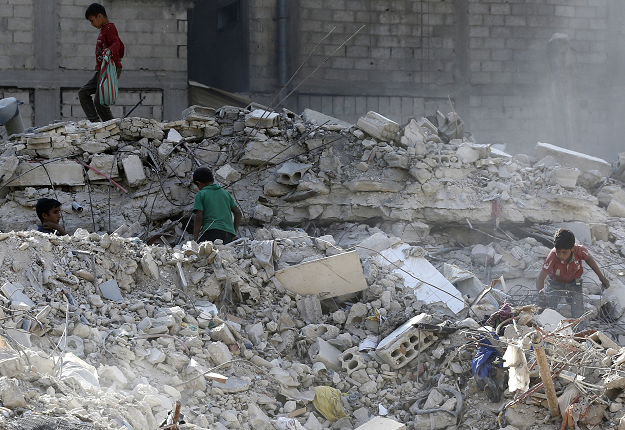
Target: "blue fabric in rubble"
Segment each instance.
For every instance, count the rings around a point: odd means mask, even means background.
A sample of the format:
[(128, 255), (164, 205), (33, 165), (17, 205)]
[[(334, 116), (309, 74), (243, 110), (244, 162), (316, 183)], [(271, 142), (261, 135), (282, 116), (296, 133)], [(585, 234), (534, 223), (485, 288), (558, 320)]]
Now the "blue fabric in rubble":
[[(494, 348), (489, 340), (484, 337), (480, 337), (480, 345), (476, 354), (472, 361), (472, 374), (476, 377), (482, 379), (488, 376), (494, 359), (499, 355), (498, 351)], [(498, 339), (497, 335), (493, 334), (494, 339)]]

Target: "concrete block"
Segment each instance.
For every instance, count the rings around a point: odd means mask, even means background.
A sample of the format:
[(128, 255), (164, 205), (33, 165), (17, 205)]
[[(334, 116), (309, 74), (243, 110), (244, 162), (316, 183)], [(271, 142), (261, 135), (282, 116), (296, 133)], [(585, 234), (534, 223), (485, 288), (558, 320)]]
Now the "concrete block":
[(124, 170), (125, 176), (129, 186), (133, 187), (137, 187), (146, 183), (147, 179), (144, 171), (142, 162), (139, 156), (134, 154), (127, 157), (122, 160), (122, 165)]
[(592, 239), (597, 240), (605, 241), (605, 242), (609, 241), (610, 232), (608, 224), (598, 223), (591, 223), (589, 225)]
[(22, 408), (26, 408), (27, 406), (24, 396), (17, 383), (7, 377), (0, 377), (0, 398), (4, 407), (9, 409)]
[(302, 114), (303, 119), (307, 122), (317, 125), (325, 124), (322, 128), (339, 131), (338, 130), (351, 128), (353, 126), (349, 123), (333, 117), (311, 109), (306, 108)]
[(0, 359), (0, 375), (13, 378), (17, 376), (25, 371), (25, 367), (20, 357), (16, 356), (10, 358)]
[[(90, 166), (100, 171), (109, 177), (114, 178), (119, 178), (119, 173), (117, 165), (114, 155), (104, 154), (93, 155)], [(89, 169), (88, 174), (89, 180), (94, 181), (106, 181), (106, 178), (93, 170)]]
[(11, 156), (7, 157), (0, 157), (0, 185), (4, 185), (13, 175), (19, 164), (19, 159), (15, 156)]
[(235, 169), (230, 165), (226, 164), (220, 168), (215, 172), (216, 178), (222, 182), (231, 183), (238, 180), (241, 176), (240, 172)]
[(368, 287), (363, 272), (361, 263), (357, 251), (353, 251), (304, 263), (277, 271), (275, 275), (285, 289), (303, 296), (316, 295), (323, 299), (352, 293), (364, 290)]
[(363, 425), (356, 428), (356, 430), (406, 430), (406, 425), (391, 419), (382, 417), (375, 417)]
[(257, 109), (246, 115), (245, 125), (249, 127), (264, 128), (271, 128), (279, 124), (279, 115), (278, 113), (266, 111), (266, 110)]
[(349, 376), (355, 371), (365, 369), (367, 365), (363, 358), (358, 350), (358, 346), (355, 346), (344, 351), (338, 358), (344, 371), (345, 370)]
[(212, 108), (208, 107), (204, 107), (196, 105), (193, 105), (186, 109), (182, 113), (182, 119), (189, 121), (206, 121), (214, 119), (216, 111)]
[(278, 176), (277, 182), (287, 185), (297, 185), (302, 178), (305, 173), (313, 166), (309, 164), (298, 163), (292, 162), (286, 162), (277, 170)]
[(400, 128), (399, 124), (373, 111), (369, 111), (365, 117), (361, 117), (356, 124), (361, 130), (378, 139), (385, 141), (391, 141), (395, 139)]
[(542, 159), (549, 155), (560, 162), (561, 164), (575, 167), (582, 171), (596, 170), (600, 172), (602, 176), (610, 176), (612, 172), (612, 167), (609, 163), (602, 159), (546, 143), (539, 142), (535, 148), (535, 155), (538, 160)]
[(269, 223), (273, 215), (273, 210), (269, 207), (259, 204), (255, 206), (252, 216), (253, 219), (260, 221), (264, 223)]
[(589, 340), (595, 345), (599, 346), (606, 350), (611, 348), (617, 350), (621, 349), (616, 343), (601, 331), (597, 331), (586, 338)]
[(625, 218), (625, 203), (623, 203), (618, 200), (613, 198), (609, 205), (607, 209), (608, 215), (615, 217), (618, 217)]
[(309, 355), (313, 363), (323, 363), (327, 369), (337, 371), (337, 372), (342, 370), (341, 362), (339, 360), (339, 356), (341, 355), (341, 351), (323, 339), (318, 339), (317, 343), (312, 345), (309, 350)]
[(577, 180), (580, 174), (580, 170), (576, 168), (558, 167), (551, 170), (548, 176), (549, 182), (553, 185), (558, 185), (565, 189), (570, 190), (574, 190), (577, 184)]
[(15, 176), (23, 175), (11, 182), (8, 186), (15, 187), (40, 186), (50, 186), (50, 182), (57, 186), (63, 185), (74, 186), (78, 186), (85, 185), (82, 166), (76, 162), (64, 160), (46, 164), (44, 169), (41, 165), (25, 162), (20, 162), (15, 171)]
[(320, 301), (318, 296), (314, 295), (310, 295), (301, 297), (296, 300), (296, 304), (299, 311), (301, 317), (306, 323), (313, 324), (319, 323), (323, 315)]
[(394, 369), (398, 369), (403, 367), (418, 356), (420, 351), (422, 352), (435, 342), (438, 338), (433, 333), (417, 329), (413, 326), (418, 323), (430, 323), (432, 316), (422, 313), (412, 318), (399, 327), (379, 343), (376, 349), (376, 354)]
[(211, 342), (206, 348), (206, 350), (210, 356), (212, 360), (216, 365), (220, 365), (232, 360), (232, 355), (227, 345), (221, 342)]

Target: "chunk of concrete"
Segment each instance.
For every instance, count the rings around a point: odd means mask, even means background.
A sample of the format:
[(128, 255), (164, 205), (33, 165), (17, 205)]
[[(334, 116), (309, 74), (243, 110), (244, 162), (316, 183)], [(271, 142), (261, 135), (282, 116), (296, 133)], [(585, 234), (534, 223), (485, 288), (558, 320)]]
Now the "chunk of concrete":
[(319, 338), (316, 343), (311, 346), (309, 350), (309, 355), (313, 363), (323, 363), (327, 369), (338, 371), (342, 371), (342, 366), (339, 357), (341, 355), (341, 351), (323, 339)]
[(232, 355), (227, 345), (221, 342), (210, 342), (206, 348), (212, 360), (216, 365), (220, 365), (232, 360)]
[[(120, 176), (119, 173), (117, 163), (114, 155), (104, 154), (98, 154), (93, 156), (89, 165), (94, 168), (98, 170), (107, 176), (111, 178), (117, 178)], [(90, 181), (106, 181), (107, 179), (102, 175), (91, 169), (88, 169), (88, 177)]]
[(361, 117), (356, 124), (361, 130), (378, 139), (385, 141), (391, 141), (395, 139), (400, 128), (399, 124), (373, 111), (369, 111), (365, 117)]
[(574, 190), (577, 185), (577, 181), (580, 174), (580, 170), (576, 168), (558, 167), (551, 170), (548, 176), (549, 182), (553, 185), (558, 185), (565, 189), (570, 190)]
[(285, 162), (277, 171), (278, 177), (277, 182), (287, 185), (297, 185), (300, 181), (305, 173), (313, 166), (309, 164), (298, 163), (292, 162)]
[(182, 120), (191, 121), (208, 121), (214, 119), (216, 113), (215, 109), (209, 107), (205, 107), (197, 105), (193, 105), (182, 111)]
[(349, 375), (358, 370), (365, 369), (367, 365), (366, 364), (359, 351), (359, 347), (355, 346), (344, 351), (338, 358), (340, 363), (342, 367), (347, 373)]
[(346, 122), (341, 120), (311, 109), (306, 108), (302, 115), (303, 118), (306, 122), (318, 125), (326, 124), (322, 127), (331, 130), (336, 130), (349, 129), (352, 125)]
[(597, 331), (586, 338), (593, 342), (593, 344), (601, 347), (606, 350), (611, 348), (615, 350), (619, 350), (620, 348), (616, 343), (605, 334), (601, 331)]
[(273, 211), (270, 207), (263, 205), (259, 204), (255, 206), (252, 216), (253, 219), (260, 221), (264, 223), (269, 223), (274, 215)]
[(241, 178), (241, 174), (228, 163), (220, 168), (215, 172), (216, 177), (222, 182), (231, 183)]
[(257, 109), (246, 115), (245, 125), (249, 127), (254, 127), (266, 129), (267, 128), (271, 128), (278, 125), (279, 119), (279, 115), (278, 113), (266, 111), (266, 110)]
[(0, 359), (0, 375), (8, 377), (15, 377), (19, 375), (25, 371), (24, 363), (19, 356), (15, 356), (3, 359)]
[(287, 290), (303, 296), (316, 295), (324, 299), (362, 291), (368, 287), (364, 276), (360, 259), (356, 251), (352, 251), (312, 261), (293, 266), (277, 271), (275, 276)]
[(116, 301), (114, 302), (121, 303), (123, 300), (117, 281), (113, 279), (100, 284), (98, 286), (103, 297), (109, 300)]
[(319, 323), (323, 315), (320, 299), (315, 295), (310, 295), (308, 296), (301, 297), (296, 300), (296, 304), (299, 311), (301, 317), (306, 323), (310, 324), (314, 324)]
[(245, 151), (240, 161), (242, 164), (256, 166), (269, 164), (270, 165), (278, 164), (302, 153), (302, 149), (296, 145), (292, 145), (286, 141), (274, 139), (266, 140), (253, 140), (245, 147)]
[(24, 286), (19, 283), (11, 283), (7, 282), (0, 287), (0, 291), (5, 297), (11, 301), (12, 308), (16, 309), (29, 310), (35, 306), (34, 302), (27, 296), (23, 292)]
[(0, 157), (0, 185), (5, 185), (8, 181), (13, 175), (19, 164), (19, 159), (15, 156), (9, 156), (7, 157)]
[(85, 184), (82, 166), (76, 162), (64, 160), (45, 164), (45, 169), (41, 165), (25, 162), (20, 162), (15, 171), (15, 179), (10, 182), (9, 187), (50, 186), (51, 183), (56, 186), (66, 185), (69, 186), (81, 186)]
[(25, 398), (16, 382), (6, 377), (0, 377), (0, 398), (4, 407), (9, 409), (22, 408), (26, 408), (27, 404)]
[(374, 417), (369, 421), (362, 425), (356, 428), (356, 430), (406, 430), (406, 425), (391, 419), (382, 417)]
[(144, 171), (142, 161), (138, 155), (132, 154), (122, 160), (122, 164), (126, 180), (129, 186), (133, 187), (137, 187), (142, 185), (146, 183), (147, 179)]
[(425, 323), (430, 323), (432, 319), (431, 315), (422, 313), (412, 318), (396, 329), (379, 343), (376, 349), (376, 354), (394, 369), (398, 369), (403, 367), (418, 356), (420, 351), (422, 352), (434, 343), (438, 338), (433, 333), (417, 329), (414, 324)]
[(562, 164), (578, 168), (581, 171), (598, 170), (602, 176), (610, 176), (612, 172), (612, 167), (609, 163), (602, 159), (553, 145), (539, 142), (535, 148), (535, 157), (540, 160), (548, 156), (551, 156)]
[[(404, 132), (401, 138), (401, 142), (404, 146), (409, 147), (418, 147), (419, 145), (423, 145), (426, 137), (419, 126), (417, 122), (413, 119), (412, 119), (404, 129)], [(420, 155), (425, 152), (425, 147), (423, 147), (423, 153), (419, 154), (420, 150), (416, 152)]]

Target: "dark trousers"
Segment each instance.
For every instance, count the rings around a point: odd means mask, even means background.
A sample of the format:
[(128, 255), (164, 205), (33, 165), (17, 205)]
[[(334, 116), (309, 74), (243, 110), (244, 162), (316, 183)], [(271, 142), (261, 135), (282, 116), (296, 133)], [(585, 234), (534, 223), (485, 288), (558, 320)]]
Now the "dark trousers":
[[(78, 90), (79, 99), (82, 107), (89, 121), (93, 122), (110, 120), (114, 118), (112, 114), (109, 106), (105, 106), (100, 103), (97, 89), (99, 80), (99, 72), (95, 72), (94, 76), (82, 87)], [(121, 76), (121, 69), (117, 68), (117, 77)], [(92, 97), (95, 93), (95, 103)]]
[(560, 283), (550, 279), (549, 285), (545, 288), (545, 292), (549, 307), (555, 310), (563, 297), (570, 306), (571, 310), (571, 317), (578, 318), (584, 313), (584, 301), (581, 278), (579, 278), (576, 283), (576, 280), (566, 283)]
[(213, 242), (217, 239), (221, 239), (223, 242), (223, 244), (227, 244), (233, 241), (237, 237), (229, 232), (217, 229), (209, 229), (204, 232), (200, 237), (197, 243), (203, 243), (201, 242), (209, 241)]

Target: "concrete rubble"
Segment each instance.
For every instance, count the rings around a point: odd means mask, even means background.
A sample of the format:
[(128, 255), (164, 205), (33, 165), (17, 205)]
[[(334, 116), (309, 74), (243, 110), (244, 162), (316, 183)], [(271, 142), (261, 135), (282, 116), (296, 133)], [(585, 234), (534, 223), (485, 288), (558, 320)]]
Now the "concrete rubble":
[[(508, 155), (464, 139), (463, 121), (454, 113), (440, 115), (439, 126), (424, 117), (402, 126), (371, 111), (354, 126), (308, 109), (304, 114), (224, 107), (216, 111), (196, 106), (185, 110), (182, 120), (164, 123), (138, 117), (101, 123), (55, 123), (5, 140), (0, 158), (1, 198), (0, 262), (5, 267), (0, 276), (0, 429), (15, 428), (30, 419), (58, 419), (98, 429), (157, 429), (180, 401), (186, 429), (468, 429), (472, 428), (549, 429), (559, 426), (612, 429), (625, 424), (625, 263), (625, 229), (620, 165), (541, 143), (533, 155)], [(584, 276), (585, 310), (584, 331), (570, 319), (570, 305), (561, 302), (556, 309), (539, 310), (534, 284), (557, 225), (570, 221), (612, 284), (606, 292), (588, 268)], [(213, 166), (218, 181), (234, 194), (245, 215), (240, 239), (228, 245), (191, 242), (187, 229), (195, 188), (190, 187), (192, 172), (199, 164)], [(551, 418), (529, 338), (538, 328), (545, 339), (562, 416)], [(35, 231), (34, 203), (43, 196), (61, 200), (65, 226), (73, 234), (59, 237)], [(486, 376), (472, 370), (487, 340), (507, 367), (488, 361)], [(328, 387), (342, 393), (334, 401), (319, 394)]]

